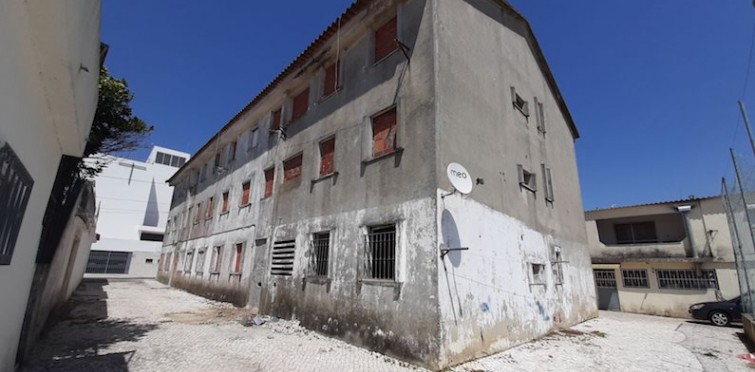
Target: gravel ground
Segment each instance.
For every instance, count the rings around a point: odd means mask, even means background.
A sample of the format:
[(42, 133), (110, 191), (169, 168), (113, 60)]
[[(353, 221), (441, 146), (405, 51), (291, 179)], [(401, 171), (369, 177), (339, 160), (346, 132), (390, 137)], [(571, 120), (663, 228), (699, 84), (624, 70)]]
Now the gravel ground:
[[(136, 281), (87, 281), (77, 291), (67, 305), (63, 320), (56, 324), (39, 342), (22, 371), (183, 371), (417, 371), (421, 369), (402, 362), (301, 328), (296, 322), (270, 319), (261, 326), (244, 327), (237, 321), (243, 316), (252, 321), (252, 314), (225, 304), (204, 299), (150, 280)], [(735, 357), (748, 351), (737, 336), (741, 328), (720, 328), (684, 320), (619, 313), (603, 312), (599, 318), (496, 355), (455, 367), (453, 371), (726, 371), (752, 371), (745, 361)]]

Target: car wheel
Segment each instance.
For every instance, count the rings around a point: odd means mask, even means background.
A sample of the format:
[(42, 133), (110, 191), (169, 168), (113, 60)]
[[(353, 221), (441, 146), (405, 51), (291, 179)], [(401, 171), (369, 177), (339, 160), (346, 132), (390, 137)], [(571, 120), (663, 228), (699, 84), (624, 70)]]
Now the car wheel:
[(729, 315), (723, 312), (719, 311), (713, 311), (709, 316), (710, 321), (715, 325), (718, 326), (725, 326), (729, 325), (730, 321), (730, 319)]

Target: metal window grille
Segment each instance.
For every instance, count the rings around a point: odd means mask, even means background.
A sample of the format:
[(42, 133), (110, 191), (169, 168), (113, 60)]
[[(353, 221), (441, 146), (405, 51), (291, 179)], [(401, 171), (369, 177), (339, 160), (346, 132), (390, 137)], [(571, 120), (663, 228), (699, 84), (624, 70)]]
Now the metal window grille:
[(8, 143), (0, 147), (0, 265), (10, 265), (17, 238), (32, 189), (34, 181)]
[(295, 253), (295, 240), (288, 240), (286, 241), (278, 241), (273, 244), (271, 263), (270, 271), (271, 275), (290, 276), (293, 274), (293, 270)]
[(623, 283), (624, 287), (635, 288), (649, 288), (649, 283), (647, 274), (647, 270), (643, 269), (632, 269), (630, 270), (622, 270), (622, 275)]
[(685, 290), (708, 289), (719, 289), (718, 285), (717, 276), (715, 270), (700, 270), (699, 272), (695, 270), (657, 270), (656, 272), (658, 279), (659, 288), (664, 289), (681, 289)]
[(616, 283), (615, 272), (613, 269), (594, 269), (594, 274), (596, 286), (600, 288), (615, 288), (617, 287)]
[(91, 251), (87, 262), (86, 273), (101, 274), (124, 274), (128, 273), (131, 259), (131, 252), (125, 252), (97, 251)]
[(326, 277), (328, 274), (329, 252), (330, 248), (330, 232), (314, 233), (312, 238), (311, 263), (312, 267), (310, 271), (313, 275)]
[(374, 279), (395, 280), (396, 248), (396, 225), (384, 225), (368, 227), (367, 242), (366, 246), (367, 250), (366, 254), (369, 278)]

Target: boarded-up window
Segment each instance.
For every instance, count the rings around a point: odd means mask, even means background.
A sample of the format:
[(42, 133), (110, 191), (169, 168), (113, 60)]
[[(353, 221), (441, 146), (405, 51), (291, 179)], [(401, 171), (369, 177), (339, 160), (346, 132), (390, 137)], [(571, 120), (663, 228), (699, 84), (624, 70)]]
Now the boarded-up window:
[(214, 197), (210, 197), (208, 201), (208, 203), (206, 213), (206, 217), (207, 219), (211, 219), (213, 216), (214, 201)]
[(398, 48), (397, 37), (397, 18), (394, 17), (375, 31), (374, 38), (374, 61), (377, 62), (389, 55)]
[(257, 146), (258, 140), (258, 130), (259, 129), (255, 128), (249, 132), (247, 143), (247, 151), (249, 151)]
[(199, 223), (201, 215), (201, 203), (197, 203), (194, 217), (194, 223), (197, 224)]
[(372, 151), (373, 157), (376, 157), (390, 153), (396, 150), (396, 146), (397, 118), (396, 109), (395, 107), (372, 118)]
[(244, 206), (248, 204), (249, 204), (250, 196), (250, 187), (251, 183), (248, 181), (242, 184), (242, 194), (240, 206)]
[(335, 136), (321, 142), (319, 146), (320, 150), (320, 176), (326, 176), (334, 173), (335, 171), (334, 157), (335, 151)]
[(215, 246), (217, 247), (213, 247), (213, 251), (212, 253), (210, 267), (210, 271), (215, 273), (219, 273), (221, 269), (222, 257), (222, 246)]
[(34, 181), (11, 147), (6, 143), (0, 149), (0, 265), (10, 265), (16, 243), (33, 185)]
[(323, 90), (323, 95), (324, 97), (328, 96), (333, 93), (338, 89), (339, 85), (339, 65), (338, 61), (325, 68), (325, 76)]
[(234, 161), (236, 157), (237, 143), (238, 142), (234, 141), (229, 145), (228, 152), (228, 163), (230, 163)]
[(265, 177), (265, 188), (264, 197), (266, 198), (272, 195), (273, 191), (274, 181), (275, 171), (274, 167), (272, 167), (264, 171)]
[(283, 110), (279, 108), (278, 110), (272, 112), (272, 116), (271, 121), (270, 130), (276, 130), (280, 129), (281, 123), (281, 110)]
[(297, 178), (301, 176), (303, 157), (301, 153), (285, 161), (283, 165), (284, 167), (284, 182), (292, 180)]
[(222, 207), (221, 213), (225, 213), (229, 211), (229, 192), (224, 192), (222, 195), (223, 202)]
[(295, 121), (302, 117), (306, 113), (308, 109), (309, 103), (309, 88), (307, 88), (293, 98), (293, 105), (291, 121)]
[(244, 243), (238, 243), (235, 245), (234, 268), (234, 273), (242, 273), (243, 251), (244, 247)]

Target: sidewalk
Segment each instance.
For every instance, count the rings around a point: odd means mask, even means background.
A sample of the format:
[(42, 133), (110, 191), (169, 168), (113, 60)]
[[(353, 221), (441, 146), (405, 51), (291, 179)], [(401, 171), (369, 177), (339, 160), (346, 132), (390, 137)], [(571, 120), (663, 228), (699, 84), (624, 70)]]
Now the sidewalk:
[[(406, 363), (300, 328), (296, 322), (281, 320), (245, 328), (238, 321), (247, 311), (170, 288), (153, 280), (111, 281), (85, 281), (68, 304), (68, 317), (52, 328), (37, 345), (23, 371), (183, 371), (401, 371), (422, 370)], [(600, 318), (502, 353), (455, 367), (455, 371), (753, 371), (745, 362), (735, 357), (748, 352), (736, 335), (742, 328), (720, 328), (684, 320), (620, 313), (602, 312)]]

